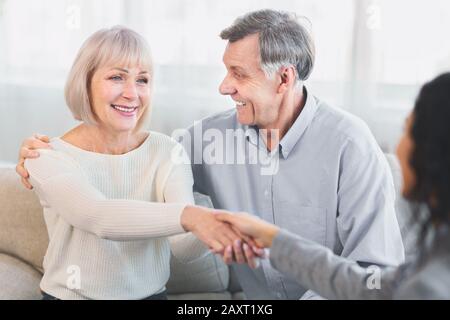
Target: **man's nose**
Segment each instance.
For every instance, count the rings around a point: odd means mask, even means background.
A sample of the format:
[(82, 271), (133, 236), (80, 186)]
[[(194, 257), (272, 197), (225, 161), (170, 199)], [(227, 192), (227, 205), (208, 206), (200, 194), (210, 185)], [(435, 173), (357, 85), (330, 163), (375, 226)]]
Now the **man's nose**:
[(236, 89), (232, 81), (231, 81), (229, 76), (227, 75), (224, 79), (219, 87), (219, 92), (223, 95), (231, 95), (235, 93), (236, 91)]

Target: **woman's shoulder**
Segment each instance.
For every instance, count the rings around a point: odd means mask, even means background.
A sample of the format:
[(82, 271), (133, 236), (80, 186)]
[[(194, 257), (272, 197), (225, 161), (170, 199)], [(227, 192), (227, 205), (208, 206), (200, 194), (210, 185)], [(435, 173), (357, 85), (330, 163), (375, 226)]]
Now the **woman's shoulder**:
[(160, 132), (152, 131), (147, 131), (150, 140), (157, 141), (164, 144), (173, 145), (177, 144), (177, 141), (173, 138), (170, 136)]
[(69, 163), (75, 165), (76, 163), (73, 158), (69, 156), (69, 155), (64, 149), (60, 139), (58, 138), (52, 138), (49, 144), (51, 148), (45, 149), (39, 149), (35, 150), (39, 153), (39, 157), (32, 159), (26, 159), (26, 162), (31, 163), (36, 163), (41, 162), (47, 165), (51, 165), (55, 162), (62, 162)]
[(44, 180), (52, 177), (58, 175), (76, 171), (80, 169), (79, 164), (71, 157), (64, 152), (58, 149), (57, 143), (51, 143), (50, 143), (53, 149), (38, 149), (39, 157), (32, 159), (26, 159), (24, 164), (27, 169), (32, 177), (37, 178)]
[(148, 143), (148, 147), (156, 149), (159, 151), (163, 151), (170, 152), (175, 148), (183, 148), (182, 145), (173, 138), (165, 134), (158, 132), (153, 131), (149, 131)]
[(158, 163), (166, 163), (171, 165), (176, 164), (190, 164), (189, 158), (183, 146), (173, 138), (167, 135), (158, 132), (150, 131), (149, 134), (146, 153), (145, 156), (151, 154), (153, 159), (158, 160)]

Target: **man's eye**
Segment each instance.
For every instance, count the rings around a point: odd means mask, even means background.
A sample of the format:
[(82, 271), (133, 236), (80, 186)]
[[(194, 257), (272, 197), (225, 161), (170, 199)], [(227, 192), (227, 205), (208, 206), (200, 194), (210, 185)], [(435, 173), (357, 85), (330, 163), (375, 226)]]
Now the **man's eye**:
[(235, 77), (238, 79), (241, 79), (243, 76), (241, 74), (237, 73), (235, 73)]

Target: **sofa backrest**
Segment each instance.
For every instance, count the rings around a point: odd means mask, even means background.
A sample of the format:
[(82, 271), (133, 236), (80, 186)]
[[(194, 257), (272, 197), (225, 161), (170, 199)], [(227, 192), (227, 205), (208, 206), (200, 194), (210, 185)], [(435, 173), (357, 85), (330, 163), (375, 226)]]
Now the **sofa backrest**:
[(8, 254), (26, 262), (42, 272), (42, 264), (44, 255), (48, 245), (48, 235), (43, 217), (41, 206), (37, 197), (33, 191), (28, 190), (22, 186), (20, 179), (13, 168), (0, 168), (0, 252)]

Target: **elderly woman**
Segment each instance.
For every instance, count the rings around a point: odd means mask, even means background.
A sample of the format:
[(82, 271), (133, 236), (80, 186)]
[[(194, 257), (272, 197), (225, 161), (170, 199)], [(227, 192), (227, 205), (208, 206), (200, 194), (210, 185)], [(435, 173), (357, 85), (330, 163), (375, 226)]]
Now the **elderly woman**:
[[(220, 251), (241, 238), (226, 224), (216, 220), (210, 209), (193, 206), (192, 173), (182, 147), (165, 135), (143, 129), (150, 112), (153, 72), (151, 56), (145, 40), (135, 32), (121, 27), (97, 31), (82, 46), (71, 69), (65, 89), (66, 102), (75, 118), (82, 123), (61, 137), (50, 140), (51, 149), (39, 150), (40, 158), (25, 160), (25, 166), (43, 207), (50, 240), (44, 260), (44, 275), (40, 286), (46, 299), (165, 299), (165, 284), (169, 277), (170, 245), (167, 237), (191, 231), (215, 251)], [(190, 233), (180, 241), (185, 246), (176, 253), (183, 262), (201, 256), (209, 250)], [(70, 284), (68, 271), (74, 267), (80, 271), (80, 282), (77, 287)]]
[[(403, 176), (403, 196), (416, 203), (415, 218), (422, 231), (419, 240), (419, 255), (417, 260), (405, 264), (397, 268), (386, 268), (382, 270), (374, 268), (364, 269), (356, 264), (334, 254), (329, 249), (251, 216), (243, 214), (237, 215), (219, 214), (218, 218), (231, 224), (245, 234), (254, 238), (257, 244), (270, 249), (270, 260), (273, 266), (282, 272), (291, 276), (304, 286), (329, 299), (450, 299), (450, 113), (450, 72), (426, 84), (421, 91), (415, 105), (414, 111), (407, 120), (406, 127), (397, 149)], [(426, 216), (420, 209), (423, 205), (427, 209)], [(231, 256), (226, 256), (225, 260), (230, 261)]]

